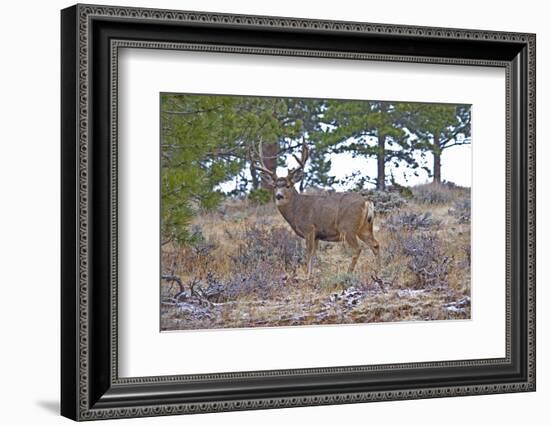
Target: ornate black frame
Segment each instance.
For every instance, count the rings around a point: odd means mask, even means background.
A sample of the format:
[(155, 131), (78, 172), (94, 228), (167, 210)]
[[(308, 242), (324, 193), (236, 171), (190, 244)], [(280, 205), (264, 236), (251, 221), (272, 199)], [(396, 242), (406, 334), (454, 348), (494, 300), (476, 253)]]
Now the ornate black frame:
[[(535, 35), (528, 34), (252, 16), (82, 5), (76, 5), (61, 12), (62, 84), (62, 177), (61, 390), (61, 414), (75, 420), (145, 416), (451, 396), (526, 391), (535, 391)], [(117, 52), (120, 47), (199, 50), (377, 60), (495, 66), (506, 68), (507, 113), (506, 216), (507, 337), (505, 358), (461, 361), (365, 366), (329, 367), (318, 369), (264, 371), (186, 376), (119, 378), (117, 371), (117, 170), (116, 166)]]

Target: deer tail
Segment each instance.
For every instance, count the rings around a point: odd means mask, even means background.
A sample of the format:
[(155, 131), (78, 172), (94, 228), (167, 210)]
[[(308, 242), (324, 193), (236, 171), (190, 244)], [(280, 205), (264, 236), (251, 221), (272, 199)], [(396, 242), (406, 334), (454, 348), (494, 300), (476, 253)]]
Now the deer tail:
[(374, 218), (374, 203), (371, 201), (365, 201), (363, 207), (363, 214), (360, 220), (359, 227), (359, 229), (363, 228), (366, 224), (370, 224), (370, 226), (372, 226)]
[(367, 222), (370, 223), (372, 223), (374, 219), (374, 212), (375, 214), (374, 203), (371, 201), (366, 201), (365, 204), (366, 209), (366, 213), (365, 217)]

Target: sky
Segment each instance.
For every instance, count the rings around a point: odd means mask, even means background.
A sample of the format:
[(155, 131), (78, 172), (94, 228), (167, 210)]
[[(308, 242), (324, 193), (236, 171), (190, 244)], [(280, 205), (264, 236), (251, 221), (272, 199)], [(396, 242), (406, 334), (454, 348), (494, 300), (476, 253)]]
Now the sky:
[[(470, 187), (472, 178), (471, 162), (471, 145), (460, 145), (443, 150), (441, 172), (443, 180), (450, 181), (460, 186)], [(377, 177), (377, 166), (375, 158), (352, 158), (351, 154), (341, 154), (331, 156), (332, 162), (331, 174), (339, 178), (346, 176), (353, 172), (362, 170), (369, 176), (373, 178)], [(388, 177), (392, 172), (397, 183), (406, 186), (413, 186), (430, 182), (432, 179), (425, 170), (419, 168), (413, 169), (409, 167), (403, 166), (396, 168), (391, 164), (386, 163), (386, 173)], [(426, 159), (421, 159), (419, 154), (415, 156), (418, 162), (427, 165), (431, 171), (433, 168), (433, 156), (430, 154), (426, 154)], [(339, 187), (335, 187), (336, 190), (344, 190), (351, 188)], [(284, 168), (279, 168), (277, 173), (285, 173)], [(413, 175), (416, 170), (419, 176)]]
[[(464, 187), (471, 187), (472, 175), (472, 144), (451, 147), (443, 151), (441, 165), (442, 180), (449, 181)], [(331, 159), (332, 163), (330, 174), (340, 179), (356, 171), (360, 171), (375, 180), (377, 173), (376, 158), (354, 158), (348, 153), (334, 154), (326, 157)], [(430, 182), (432, 179), (425, 170), (420, 168), (414, 169), (402, 165), (397, 168), (387, 162), (386, 167), (386, 175), (388, 179), (392, 172), (397, 183), (406, 186), (413, 186)], [(423, 160), (418, 153), (416, 157), (419, 164), (428, 166), (429, 170), (433, 170), (433, 154), (427, 153)], [(221, 191), (228, 192), (234, 189), (236, 185), (234, 180), (220, 184)], [(333, 189), (337, 191), (345, 191), (352, 188), (353, 184), (351, 183), (347, 186), (335, 184)], [(288, 168), (297, 167), (296, 161), (290, 155), (287, 159)], [(277, 176), (286, 176), (287, 168), (278, 167)], [(416, 170), (419, 176), (413, 175)], [(375, 185), (366, 185), (371, 188)]]

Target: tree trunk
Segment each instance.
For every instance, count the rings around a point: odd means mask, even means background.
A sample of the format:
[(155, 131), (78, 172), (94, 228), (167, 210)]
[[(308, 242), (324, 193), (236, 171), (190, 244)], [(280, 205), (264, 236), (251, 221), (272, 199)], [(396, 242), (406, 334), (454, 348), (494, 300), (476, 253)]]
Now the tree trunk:
[(439, 145), (439, 138), (438, 136), (434, 136), (434, 148), (433, 153), (434, 157), (433, 174), (433, 182), (436, 183), (440, 183), (441, 181), (441, 149)]
[(385, 136), (381, 134), (378, 138), (378, 142), (377, 165), (377, 181), (376, 188), (381, 191), (385, 190)]
[(252, 161), (250, 165), (250, 171), (252, 183), (252, 189), (255, 190), (259, 188), (259, 184), (260, 184), (258, 177), (258, 173), (253, 161)]
[[(279, 147), (278, 140), (267, 144), (262, 147), (263, 162), (264, 166), (274, 173), (276, 173)], [(271, 186), (267, 183), (263, 177), (262, 179), (261, 187), (265, 189), (271, 189)]]

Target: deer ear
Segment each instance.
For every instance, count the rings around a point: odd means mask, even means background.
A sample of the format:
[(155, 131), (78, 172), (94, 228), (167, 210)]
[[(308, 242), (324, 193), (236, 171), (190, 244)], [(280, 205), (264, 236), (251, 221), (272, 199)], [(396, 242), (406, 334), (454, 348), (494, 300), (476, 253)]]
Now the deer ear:
[(298, 168), (298, 169), (293, 170), (289, 173), (289, 177), (290, 179), (293, 183), (297, 183), (301, 181), (304, 177), (304, 173), (302, 168)]

